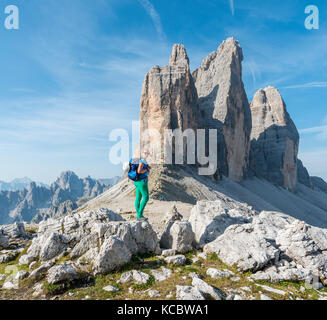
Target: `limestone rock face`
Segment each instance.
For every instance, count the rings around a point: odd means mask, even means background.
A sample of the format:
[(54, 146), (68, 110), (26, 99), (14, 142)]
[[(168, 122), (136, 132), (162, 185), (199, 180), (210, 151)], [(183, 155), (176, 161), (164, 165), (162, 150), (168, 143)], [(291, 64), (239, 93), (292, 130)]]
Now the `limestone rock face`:
[(277, 89), (273, 87), (267, 87), (256, 92), (251, 105), (252, 123), (251, 140), (250, 167), (256, 176), (267, 179), (277, 185), (282, 186), (288, 189), (295, 189), (297, 182), (297, 158), (299, 142), (299, 135), (297, 130), (286, 109), (286, 105)]
[(206, 127), (210, 129), (218, 129), (218, 167), (221, 173), (236, 181), (241, 181), (245, 176), (248, 168), (249, 150), (249, 140), (251, 128), (251, 115), (247, 97), (244, 88), (242, 80), (242, 64), (243, 57), (242, 50), (237, 41), (232, 38), (228, 38), (219, 47), (217, 51), (212, 53), (204, 59), (201, 67), (197, 69), (192, 73), (199, 98), (199, 106), (206, 123)]
[(297, 170), (298, 182), (305, 185), (306, 186), (312, 189), (313, 189), (313, 184), (310, 177), (308, 172), (306, 168), (304, 166), (301, 160), (299, 159), (297, 159)]
[[(197, 128), (200, 115), (198, 107), (198, 99), (192, 76), (190, 75), (189, 61), (186, 51), (183, 45), (175, 44), (172, 50), (170, 61), (168, 66), (163, 67), (155, 66), (146, 74), (143, 85), (140, 109), (140, 146), (141, 150), (145, 148), (152, 151), (153, 156), (156, 156), (155, 163), (162, 163), (164, 156), (164, 129), (180, 129), (183, 131), (187, 129), (195, 129)], [(156, 129), (160, 134), (159, 137), (150, 130)], [(145, 130), (149, 130), (147, 135)]]

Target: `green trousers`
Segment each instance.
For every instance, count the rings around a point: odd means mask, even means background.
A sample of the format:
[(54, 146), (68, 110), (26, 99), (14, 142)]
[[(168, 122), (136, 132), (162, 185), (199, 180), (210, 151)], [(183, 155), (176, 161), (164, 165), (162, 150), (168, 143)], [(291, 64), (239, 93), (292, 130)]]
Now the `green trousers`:
[(139, 218), (143, 217), (143, 212), (146, 205), (149, 199), (148, 182), (143, 180), (139, 181), (135, 181), (134, 184), (136, 188), (136, 193), (135, 206), (137, 214), (137, 218)]

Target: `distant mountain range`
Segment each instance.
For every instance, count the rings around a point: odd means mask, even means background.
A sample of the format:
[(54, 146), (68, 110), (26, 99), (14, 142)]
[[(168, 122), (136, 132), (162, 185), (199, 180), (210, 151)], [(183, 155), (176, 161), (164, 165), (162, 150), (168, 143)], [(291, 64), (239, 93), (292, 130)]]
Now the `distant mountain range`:
[(34, 182), (28, 178), (16, 179), (10, 182), (0, 182), (0, 224), (8, 224), (16, 221), (37, 222), (52, 217), (56, 217), (72, 211), (85, 202), (97, 196), (107, 190), (119, 181), (120, 177), (114, 177), (110, 179), (101, 179), (97, 180), (90, 177), (82, 179), (77, 176), (73, 171), (65, 171), (49, 186), (39, 183)]
[[(23, 177), (25, 178), (18, 178), (13, 180), (9, 182), (1, 181), (0, 179), (0, 191), (16, 191), (28, 188), (28, 187), (33, 181), (27, 177)], [(37, 185), (47, 187), (47, 185), (43, 183), (37, 182), (36, 183)]]

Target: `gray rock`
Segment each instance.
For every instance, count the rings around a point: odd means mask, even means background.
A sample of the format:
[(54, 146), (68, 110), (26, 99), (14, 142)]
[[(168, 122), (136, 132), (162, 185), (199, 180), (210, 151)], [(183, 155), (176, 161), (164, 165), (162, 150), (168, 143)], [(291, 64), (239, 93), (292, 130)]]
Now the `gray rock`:
[(254, 96), (251, 106), (252, 121), (251, 142), (250, 162), (252, 170), (256, 176), (263, 178), (279, 186), (282, 186), (288, 189), (295, 189), (297, 182), (297, 158), (299, 142), (299, 135), (297, 130), (286, 109), (286, 105), (277, 89), (270, 86), (264, 89), (260, 89)]
[(323, 283), (327, 283), (327, 259), (325, 255), (321, 253), (321, 250), (318, 245), (313, 239), (308, 232), (309, 226), (303, 222), (296, 219), (292, 224), (288, 225), (285, 229), (279, 231), (276, 240), (276, 244), (280, 245), (280, 249), (289, 257), (299, 264), (304, 268), (310, 271), (315, 275), (319, 275)]
[(15, 222), (15, 223), (8, 225), (0, 225), (0, 235), (2, 235), (6, 236), (10, 239), (25, 239), (27, 238), (27, 234), (25, 228), (24, 223), (19, 222)]
[(161, 296), (159, 291), (157, 290), (150, 290), (148, 291), (148, 295), (151, 299), (152, 298), (160, 297)]
[(151, 277), (147, 274), (146, 273), (135, 270), (133, 270), (122, 274), (122, 275), (118, 281), (118, 283), (127, 283), (132, 281), (139, 284), (146, 284), (150, 278)]
[(217, 268), (209, 268), (206, 272), (207, 275), (215, 279), (223, 278), (227, 278), (232, 276), (235, 274), (229, 270), (225, 269), (224, 271), (216, 269)]
[[(172, 149), (168, 139), (164, 139), (166, 129), (180, 129), (182, 130), (191, 129), (195, 130), (198, 126), (198, 121), (201, 117), (198, 105), (198, 99), (192, 76), (191, 77), (188, 58), (184, 46), (176, 43), (173, 47), (169, 65), (164, 67), (154, 66), (146, 75), (143, 84), (140, 111), (140, 132), (141, 132), (139, 149), (141, 150), (150, 145), (153, 148), (158, 148), (153, 154), (155, 164), (162, 163), (169, 150)], [(162, 139), (156, 140), (157, 135), (154, 135), (149, 129), (156, 129), (161, 135)], [(186, 152), (181, 159), (186, 163)], [(173, 157), (176, 150), (172, 150)]]
[(64, 251), (67, 247), (68, 246), (64, 243), (66, 242), (63, 235), (57, 234), (59, 233), (54, 232), (48, 237), (42, 245), (40, 251), (40, 259), (41, 261), (45, 261), (50, 260), (58, 255)]
[(105, 287), (104, 286), (103, 290), (109, 292), (116, 292), (120, 290), (119, 288), (111, 285), (109, 285)]
[(87, 235), (81, 239), (81, 241), (77, 243), (70, 253), (70, 257), (73, 259), (74, 259), (81, 256), (87, 252), (89, 250), (95, 248), (99, 247), (98, 246), (99, 239), (97, 234), (93, 233)]
[(204, 281), (197, 277), (193, 277), (192, 282), (192, 286), (193, 286), (199, 289), (199, 290), (204, 296), (208, 296), (216, 300), (222, 300), (225, 296), (223, 292), (211, 286)]
[(278, 260), (280, 251), (269, 241), (268, 241), (262, 231), (262, 224), (250, 223), (252, 224), (233, 225), (226, 229), (223, 235), (219, 236), (216, 240), (204, 246), (204, 251), (209, 252), (215, 252), (222, 261), (230, 266), (237, 265), (238, 268), (243, 271), (256, 271), (261, 269), (273, 260), (273, 262)]
[(189, 219), (192, 226), (192, 229), (195, 235), (195, 239), (201, 247), (202, 246), (213, 241), (219, 236), (223, 234), (227, 227), (231, 225), (246, 223), (250, 222), (255, 213), (251, 208), (236, 202), (225, 200), (219, 200), (215, 201), (198, 201), (191, 211), (191, 215)]
[(161, 267), (161, 271), (155, 269), (150, 271), (154, 278), (156, 282), (164, 281), (172, 275), (172, 271), (170, 269), (163, 267)]
[(260, 299), (263, 300), (274, 300), (269, 297), (263, 294), (260, 294)]
[(28, 278), (29, 273), (27, 271), (21, 270), (22, 271), (18, 271), (14, 279), (17, 280), (21, 280), (26, 278), (27, 276)]
[(163, 250), (161, 254), (163, 257), (173, 256), (177, 254), (176, 250), (174, 249), (165, 249), (167, 250)]
[(167, 264), (180, 265), (180, 266), (185, 264), (186, 262), (186, 257), (183, 255), (176, 255), (174, 256), (170, 256), (165, 258), (164, 260)]
[(281, 290), (277, 289), (264, 285), (260, 285), (260, 287), (266, 291), (276, 294), (284, 296), (285, 294), (286, 296), (286, 292)]
[(241, 181), (246, 175), (249, 162), (249, 140), (251, 128), (251, 114), (248, 101), (242, 80), (242, 64), (243, 56), (242, 49), (237, 41), (232, 38), (227, 38), (219, 47), (217, 51), (210, 54), (203, 60), (202, 65), (192, 73), (199, 98), (199, 106), (205, 120), (206, 128), (211, 129), (218, 129), (219, 134), (218, 139), (218, 166), (219, 173), (227, 176), (233, 180), (237, 181)]
[(18, 283), (10, 281), (7, 281), (3, 284), (2, 289), (5, 290), (11, 290), (18, 289)]
[(101, 247), (99, 254), (96, 258), (93, 265), (93, 272), (96, 274), (104, 274), (108, 273), (117, 268), (129, 262), (131, 258), (131, 254), (124, 242), (116, 236), (112, 236), (105, 240), (105, 241)]
[(6, 263), (16, 259), (16, 258), (18, 254), (16, 253), (14, 254), (6, 254), (0, 255), (0, 264), (2, 263)]
[(9, 247), (9, 237), (8, 237), (4, 235), (0, 234), (0, 249), (4, 249)]
[(202, 293), (198, 288), (190, 286), (181, 286), (177, 285), (176, 288), (176, 299), (179, 300), (205, 300), (205, 299)]
[(70, 281), (75, 280), (79, 278), (79, 276), (77, 272), (73, 266), (66, 264), (60, 264), (54, 266), (48, 270), (47, 282), (50, 284), (54, 284), (59, 283), (65, 281)]
[(29, 265), (31, 262), (35, 260), (35, 258), (30, 256), (27, 254), (23, 255), (22, 255), (19, 260), (19, 265)]
[(43, 263), (41, 266), (34, 270), (30, 273), (29, 278), (36, 280), (38, 280), (42, 278), (42, 276), (44, 276), (50, 268), (54, 266), (54, 262), (53, 261), (50, 261)]
[(177, 252), (184, 253), (188, 252), (192, 250), (192, 244), (194, 240), (194, 234), (190, 222), (186, 221), (177, 221), (168, 223), (167, 229), (163, 233), (160, 240), (160, 247), (168, 249), (175, 249)]
[(178, 211), (176, 205), (173, 205), (171, 209), (167, 212), (163, 220), (164, 222), (164, 223), (168, 224), (170, 222), (180, 221), (184, 218), (183, 217)]

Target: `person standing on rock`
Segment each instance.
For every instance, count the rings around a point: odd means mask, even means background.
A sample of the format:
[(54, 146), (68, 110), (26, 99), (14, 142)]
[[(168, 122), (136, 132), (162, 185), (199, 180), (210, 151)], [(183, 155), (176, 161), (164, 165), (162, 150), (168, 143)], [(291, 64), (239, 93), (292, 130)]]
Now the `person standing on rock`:
[(149, 156), (149, 152), (145, 149), (142, 154), (142, 157), (139, 161), (139, 165), (137, 171), (139, 177), (137, 181), (133, 181), (136, 188), (136, 193), (135, 206), (137, 214), (137, 219), (140, 220), (146, 220), (148, 219), (143, 216), (144, 209), (149, 199), (148, 180), (148, 175), (151, 168), (148, 164), (146, 160)]

